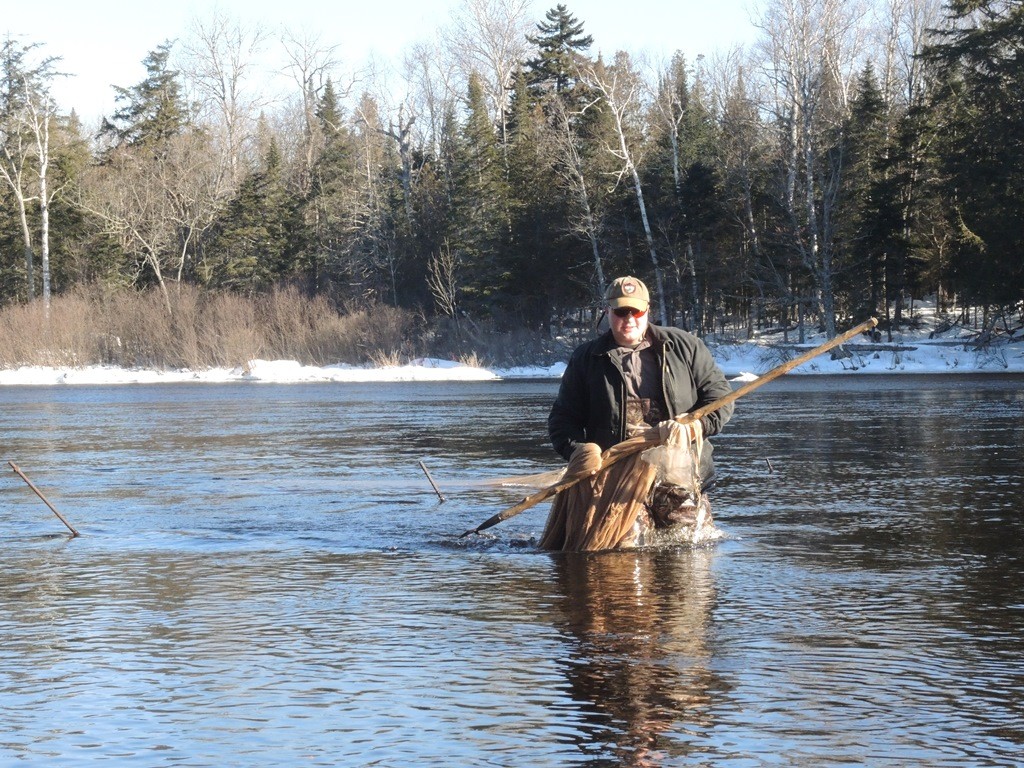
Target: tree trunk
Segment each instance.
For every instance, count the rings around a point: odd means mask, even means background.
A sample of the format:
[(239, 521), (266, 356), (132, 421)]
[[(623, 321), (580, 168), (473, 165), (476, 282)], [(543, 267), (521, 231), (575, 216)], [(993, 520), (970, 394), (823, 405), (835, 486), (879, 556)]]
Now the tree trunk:
[(35, 298), (34, 267), (34, 251), (31, 244), (31, 233), (28, 224), (27, 215), (24, 198), (20, 194), (16, 196), (19, 206), (19, 216), (23, 239), (23, 249), (26, 266), (27, 295), (30, 302)]
[(49, 255), (49, 199), (48, 180), (49, 150), (49, 111), (36, 120), (36, 137), (39, 154), (39, 161), (38, 178), (41, 227), (40, 232), (40, 253), (42, 277), (42, 295), (45, 313), (48, 320), (51, 300), (51, 289)]

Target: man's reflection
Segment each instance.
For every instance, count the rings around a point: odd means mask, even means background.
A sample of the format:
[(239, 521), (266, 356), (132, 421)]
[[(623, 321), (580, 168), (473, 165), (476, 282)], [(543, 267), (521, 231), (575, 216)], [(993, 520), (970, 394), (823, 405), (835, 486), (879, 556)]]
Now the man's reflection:
[(668, 552), (620, 551), (591, 554), (569, 552), (555, 560), (566, 630), (573, 642), (565, 665), (572, 692), (586, 718), (585, 728), (591, 737), (580, 749), (590, 754), (614, 751), (616, 765), (657, 766), (663, 758), (688, 754), (687, 732), (703, 731), (711, 724), (708, 709), (712, 689), (723, 685), (708, 669), (709, 653), (707, 627), (715, 593), (709, 567), (712, 550), (700, 549)]

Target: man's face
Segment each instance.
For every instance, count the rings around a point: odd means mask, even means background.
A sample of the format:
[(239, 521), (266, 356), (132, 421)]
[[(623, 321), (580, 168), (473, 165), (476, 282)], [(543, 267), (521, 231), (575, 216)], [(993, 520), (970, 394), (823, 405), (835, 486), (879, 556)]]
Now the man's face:
[(627, 306), (608, 310), (609, 321), (612, 334), (617, 344), (621, 346), (632, 346), (638, 344), (643, 338), (648, 326), (648, 309), (641, 311)]

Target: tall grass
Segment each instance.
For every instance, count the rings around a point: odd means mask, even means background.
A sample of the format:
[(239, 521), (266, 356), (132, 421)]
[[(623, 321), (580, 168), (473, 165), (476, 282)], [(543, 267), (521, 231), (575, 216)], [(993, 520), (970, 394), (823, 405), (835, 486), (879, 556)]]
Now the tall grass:
[(383, 306), (367, 307), (342, 315), (323, 298), (308, 298), (288, 287), (254, 299), (226, 293), (211, 293), (186, 285), (172, 287), (170, 314), (160, 293), (86, 288), (53, 298), (48, 314), (40, 301), (0, 309), (0, 367), (114, 365), (129, 368), (194, 369), (241, 366), (254, 359), (292, 359), (306, 364), (367, 363), (384, 355), (396, 358), (425, 354), (431, 336), (424, 321), (410, 311)]

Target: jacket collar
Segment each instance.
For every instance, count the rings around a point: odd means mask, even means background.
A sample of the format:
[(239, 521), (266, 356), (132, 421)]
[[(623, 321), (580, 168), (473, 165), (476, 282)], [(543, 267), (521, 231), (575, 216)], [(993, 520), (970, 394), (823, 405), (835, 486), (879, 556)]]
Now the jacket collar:
[[(618, 346), (614, 340), (611, 330), (607, 330), (601, 336), (596, 339), (592, 352), (593, 356), (600, 356), (606, 354)], [(651, 342), (652, 348), (658, 348), (663, 346), (670, 340), (662, 327), (649, 323), (645, 337)]]

